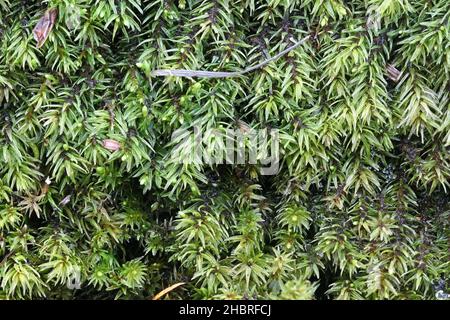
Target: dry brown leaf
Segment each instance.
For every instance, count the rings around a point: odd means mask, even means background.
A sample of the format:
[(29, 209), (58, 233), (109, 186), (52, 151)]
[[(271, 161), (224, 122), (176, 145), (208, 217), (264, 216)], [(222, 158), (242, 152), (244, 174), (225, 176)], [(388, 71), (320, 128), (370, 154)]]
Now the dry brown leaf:
[(34, 38), (37, 42), (37, 48), (41, 48), (47, 39), (55, 23), (58, 12), (56, 8), (52, 8), (47, 10), (38, 22), (34, 29), (33, 30), (33, 34)]
[(111, 151), (116, 151), (120, 149), (120, 143), (118, 141), (110, 139), (104, 139), (102, 145), (103, 143), (103, 147)]

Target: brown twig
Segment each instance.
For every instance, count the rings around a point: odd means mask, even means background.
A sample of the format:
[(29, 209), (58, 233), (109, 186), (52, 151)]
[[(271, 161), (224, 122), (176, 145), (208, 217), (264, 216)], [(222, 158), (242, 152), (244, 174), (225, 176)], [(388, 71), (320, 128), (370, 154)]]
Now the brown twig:
[(153, 297), (152, 300), (158, 300), (166, 294), (180, 286), (186, 284), (183, 282), (179, 282), (163, 290)]

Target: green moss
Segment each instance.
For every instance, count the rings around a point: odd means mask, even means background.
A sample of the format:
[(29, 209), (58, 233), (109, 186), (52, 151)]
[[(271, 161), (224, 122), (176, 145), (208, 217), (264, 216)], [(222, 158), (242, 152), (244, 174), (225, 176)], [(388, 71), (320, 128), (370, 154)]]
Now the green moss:
[[(148, 298), (176, 283), (186, 283), (167, 294), (170, 298), (365, 299), (435, 299), (437, 290), (448, 292), (449, 257), (450, 117), (450, 2), (446, 0), (412, 0), (202, 1), (144, 1), (60, 0), (38, 1), (0, 0), (0, 297), (9, 299)], [(196, 128), (224, 133), (229, 129), (245, 132), (270, 128), (279, 130), (279, 172), (263, 176), (263, 163), (228, 164), (184, 163), (194, 149), (186, 134)], [(206, 78), (150, 77), (152, 70), (177, 69), (232, 72), (247, 69), (281, 52), (309, 34), (311, 39), (288, 54), (244, 76), (214, 79)], [(58, 9), (56, 20), (39, 50), (32, 31), (50, 7)], [(206, 151), (211, 156), (221, 143), (214, 136), (215, 148)]]

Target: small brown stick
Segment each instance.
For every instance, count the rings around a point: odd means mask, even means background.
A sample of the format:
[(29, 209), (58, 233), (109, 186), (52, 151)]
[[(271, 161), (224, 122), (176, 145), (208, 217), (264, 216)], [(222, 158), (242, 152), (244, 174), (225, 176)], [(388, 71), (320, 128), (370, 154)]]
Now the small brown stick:
[(152, 71), (150, 75), (153, 76), (167, 76), (190, 77), (218, 78), (234, 77), (241, 76), (248, 73), (265, 66), (271, 62), (276, 60), (293, 50), (305, 43), (305, 42), (312, 37), (309, 35), (297, 42), (293, 45), (287, 48), (276, 55), (254, 66), (245, 69), (240, 71), (230, 72), (224, 72), (220, 71), (216, 72), (212, 71), (207, 71), (185, 70), (181, 69), (169, 70), (170, 69), (156, 70)]
[(163, 290), (156, 295), (154, 296), (152, 300), (158, 300), (165, 295), (171, 291), (175, 289), (180, 286), (186, 284), (183, 282), (179, 282), (181, 283), (177, 283)]

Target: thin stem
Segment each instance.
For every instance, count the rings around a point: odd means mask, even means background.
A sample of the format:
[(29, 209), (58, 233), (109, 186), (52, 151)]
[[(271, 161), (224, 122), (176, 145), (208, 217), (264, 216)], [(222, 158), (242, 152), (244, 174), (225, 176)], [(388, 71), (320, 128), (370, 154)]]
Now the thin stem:
[(151, 72), (151, 76), (167, 76), (190, 77), (217, 78), (235, 77), (240, 76), (258, 69), (263, 67), (271, 62), (276, 60), (305, 43), (311, 36), (309, 35), (297, 42), (293, 45), (287, 48), (276, 55), (254, 66), (252, 66), (240, 71), (230, 72), (216, 71), (218, 72), (210, 71), (202, 71), (178, 69), (172, 69), (174, 70), (167, 69), (155, 70)]

